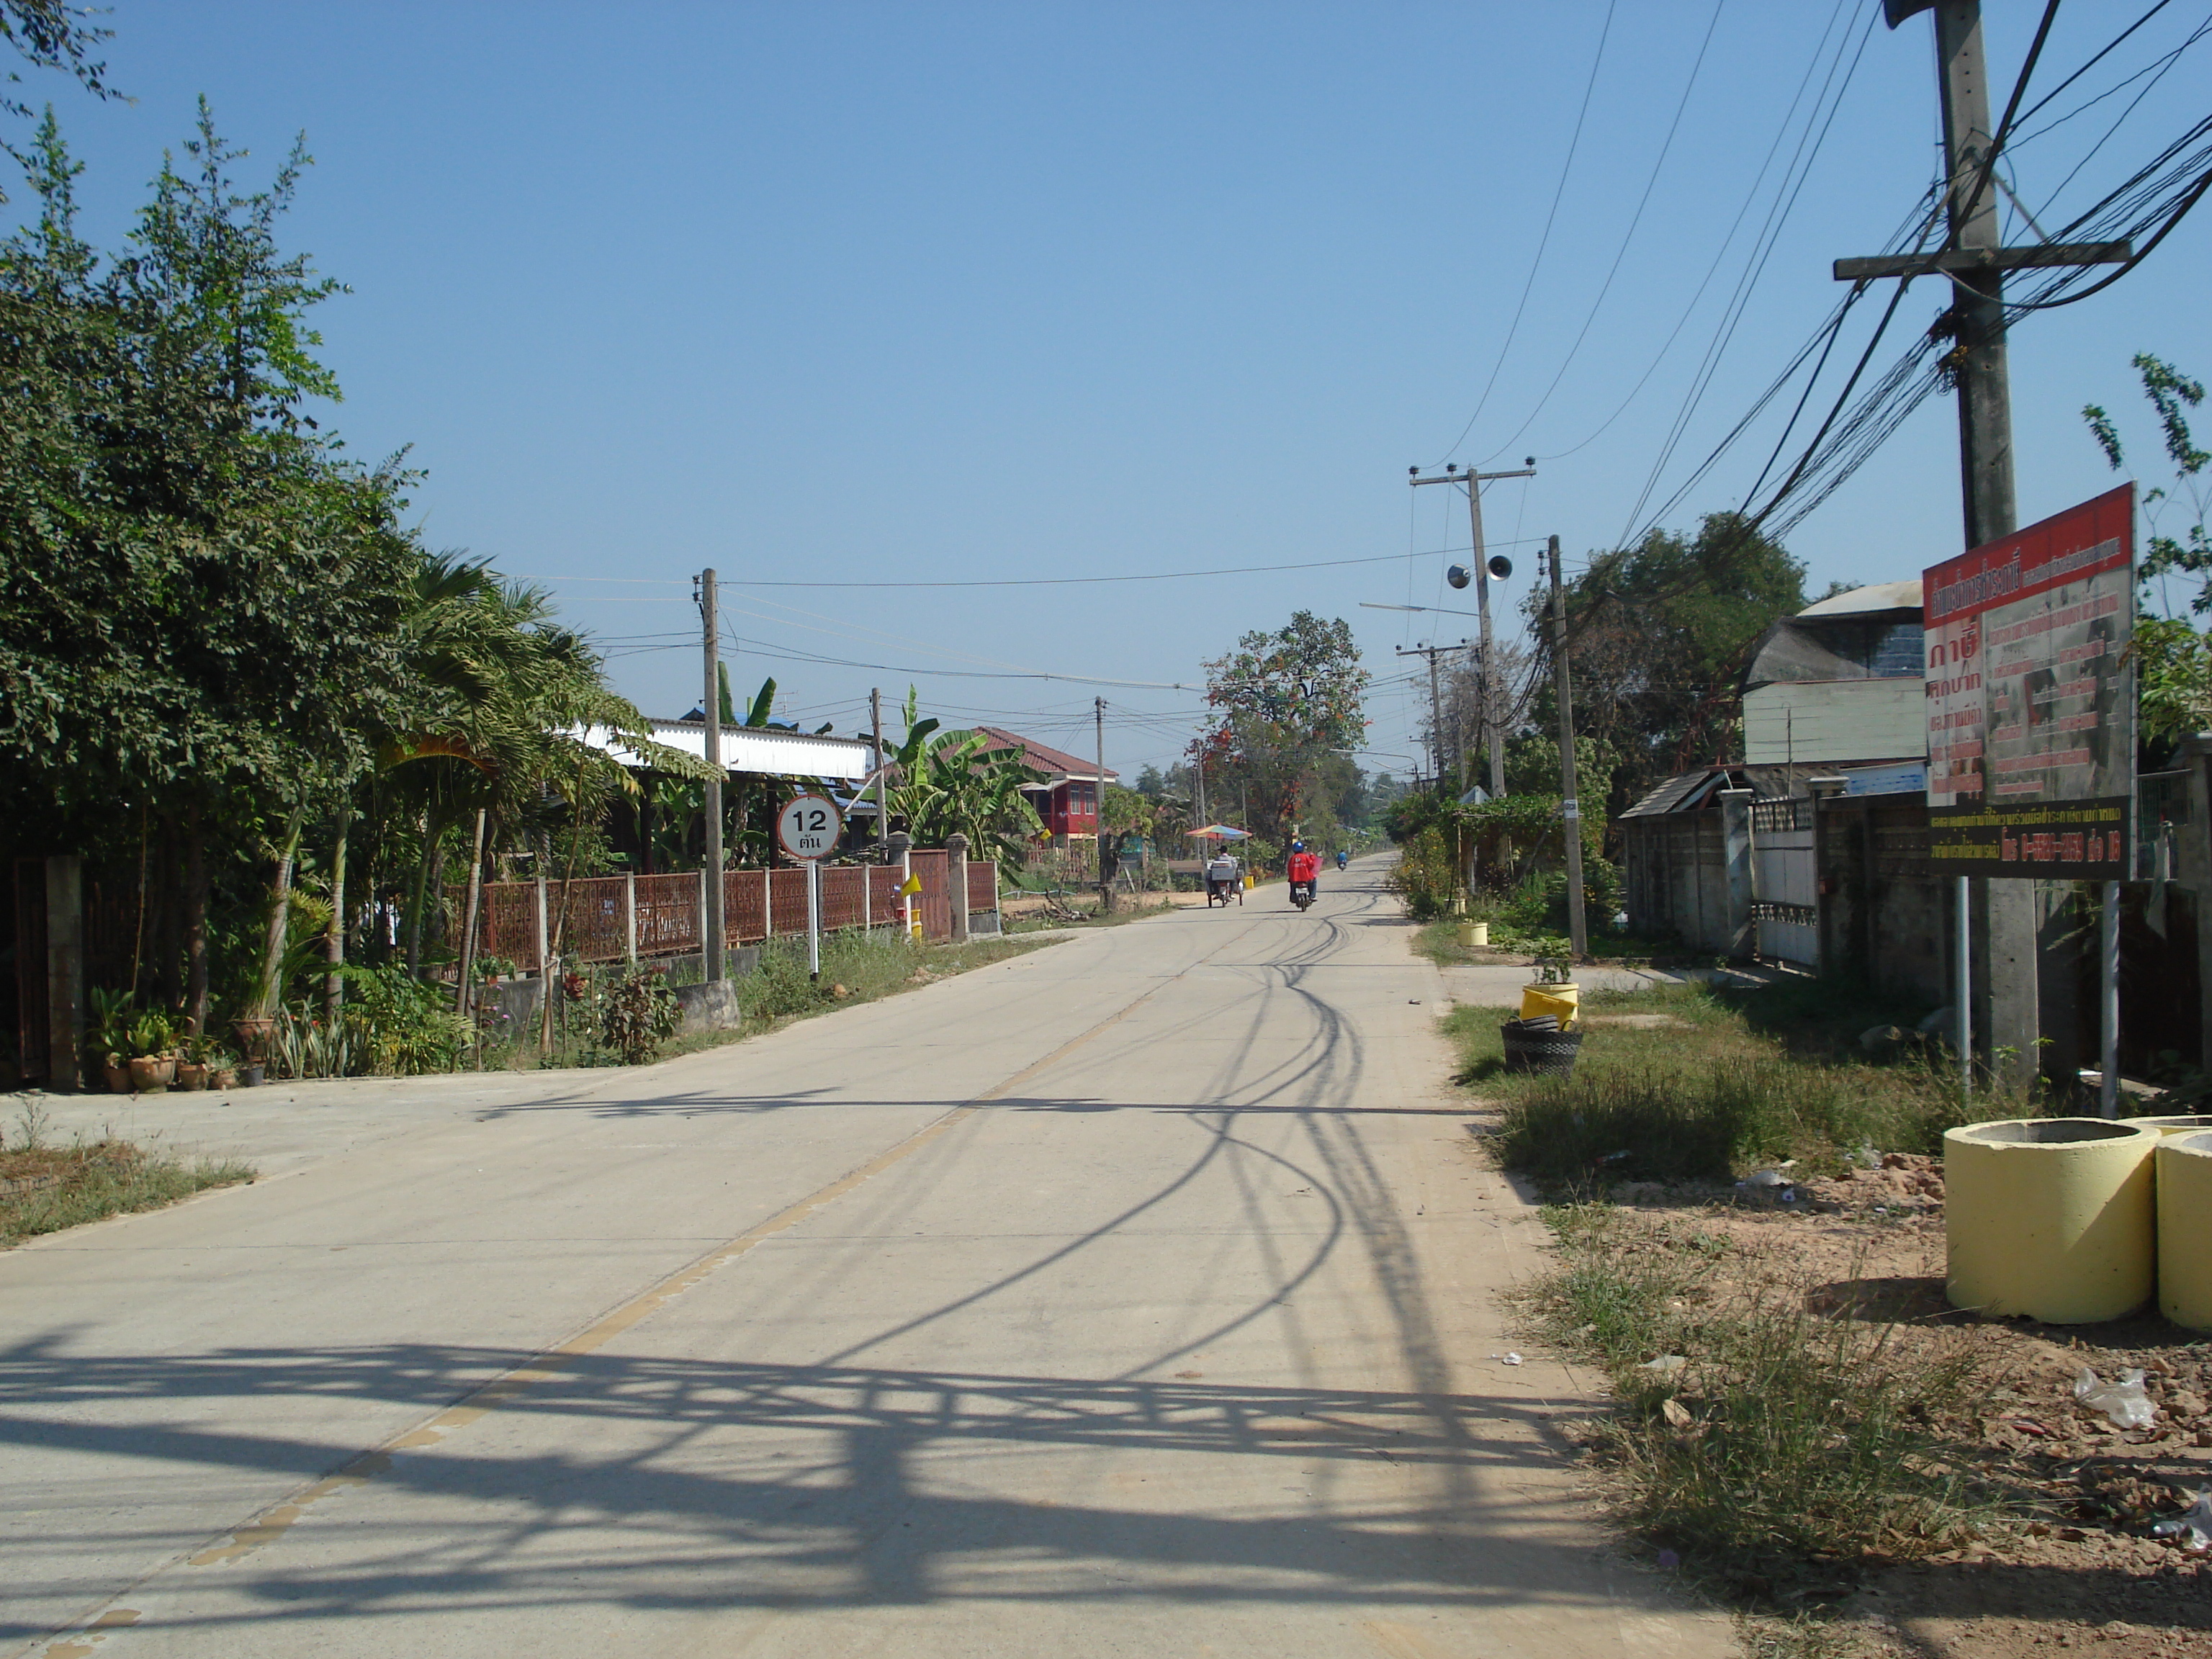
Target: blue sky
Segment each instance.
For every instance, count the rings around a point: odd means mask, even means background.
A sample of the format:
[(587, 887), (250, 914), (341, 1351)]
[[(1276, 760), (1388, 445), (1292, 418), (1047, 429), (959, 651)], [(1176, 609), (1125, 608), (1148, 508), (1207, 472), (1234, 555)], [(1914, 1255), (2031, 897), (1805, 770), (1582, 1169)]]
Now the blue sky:
[[(46, 84), (82, 159), (89, 232), (111, 245), (204, 92), (257, 180), (301, 130), (315, 157), (288, 236), (354, 291), (324, 307), (326, 355), (348, 392), (337, 423), (364, 458), (411, 445), (427, 536), (553, 586), (568, 616), (605, 641), (618, 684), (653, 713), (690, 708), (701, 673), (690, 574), (719, 568), (738, 684), (775, 673), (792, 717), (854, 731), (870, 687), (1089, 752), (1092, 696), (1109, 699), (1108, 764), (1170, 761), (1193, 728), (1203, 660), (1302, 607), (1351, 619), (1374, 672), (1372, 764), (1402, 770), (1419, 709), (1395, 647), (1472, 632), (1471, 620), (1359, 609), (1360, 601), (1450, 605), (1439, 550), (1466, 545), (1464, 505), (1405, 484), (1408, 465), (1554, 458), (1486, 497), (1492, 544), (1560, 534), (1571, 562), (1628, 531), (1795, 154), (1810, 160), (1654, 497), (1663, 500), (1836, 303), (1830, 258), (1878, 251), (1932, 177), (1936, 106), (1928, 20), (1887, 32), (1872, 0), (1669, 0), (1499, 5), (692, 5), (117, 3), (106, 58), (129, 106)], [(2123, 408), (2148, 461), (2127, 358), (2145, 349), (2212, 374), (2203, 290), (2209, 211), (2101, 299), (2032, 319), (2012, 342), (2023, 522), (2110, 486), (2076, 412), (2087, 400)], [(1960, 550), (1954, 414), (1932, 403), (1789, 541), (1820, 586), (1899, 578)], [(2083, 206), (2201, 114), (2209, 40), (2160, 81), (2058, 199)], [(1091, 576), (1358, 559), (1380, 562), (1231, 578), (1057, 587), (805, 589), (748, 583)], [(2037, 216), (2141, 83), (2021, 147), (2015, 181)], [(2039, 87), (2068, 74), (2148, 4), (2069, 0), (2046, 48)], [(2091, 95), (2180, 43), (2207, 7), (2173, 4), (2075, 90)], [(1668, 516), (1675, 528), (1739, 501), (1768, 444), (1747, 442)], [(1991, 77), (2002, 101), (2040, 7), (1989, 0)], [(1924, 328), (1940, 303), (1931, 284), (1906, 299), (1898, 326)], [(1147, 684), (1109, 686), (1004, 677), (1020, 670)], [(1506, 599), (1524, 593), (1534, 564), (1519, 544)]]

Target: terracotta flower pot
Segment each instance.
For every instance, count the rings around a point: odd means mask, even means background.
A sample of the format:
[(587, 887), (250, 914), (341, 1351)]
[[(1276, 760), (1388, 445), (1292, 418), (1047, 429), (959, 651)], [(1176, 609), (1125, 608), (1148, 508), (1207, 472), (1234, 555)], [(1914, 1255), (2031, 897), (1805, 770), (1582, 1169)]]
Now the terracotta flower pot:
[(215, 1090), (226, 1091), (238, 1086), (238, 1075), (235, 1069), (227, 1068), (222, 1070), (212, 1072), (209, 1079), (209, 1087)]
[(132, 1089), (132, 1079), (128, 1063), (120, 1055), (110, 1054), (106, 1059), (103, 1068), (106, 1085), (109, 1091), (114, 1092), (131, 1092)]
[(273, 1017), (241, 1018), (233, 1021), (233, 1030), (238, 1038), (241, 1053), (247, 1060), (265, 1062), (269, 1041), (276, 1022)]
[(174, 1080), (176, 1067), (175, 1055), (135, 1056), (129, 1063), (129, 1075), (134, 1091), (166, 1091)]
[(175, 1080), (177, 1088), (188, 1091), (199, 1091), (207, 1089), (210, 1074), (210, 1068), (204, 1065), (179, 1061), (176, 1068)]

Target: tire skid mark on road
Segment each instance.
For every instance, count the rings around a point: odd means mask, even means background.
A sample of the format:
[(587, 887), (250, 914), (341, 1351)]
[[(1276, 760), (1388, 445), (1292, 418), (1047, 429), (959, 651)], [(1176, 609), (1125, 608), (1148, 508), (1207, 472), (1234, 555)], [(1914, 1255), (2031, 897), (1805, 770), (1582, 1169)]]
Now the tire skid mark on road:
[(196, 1551), (168, 1559), (113, 1592), (94, 1610), (16, 1652), (41, 1651), (44, 1659), (78, 1659), (120, 1621), (112, 1617), (112, 1604), (182, 1564), (201, 1569), (233, 1564), (278, 1540), (316, 1505), (333, 1495), (368, 1483), (392, 1468), (396, 1455), (436, 1447), (450, 1434), (477, 1421), (595, 1352), (763, 1242), (790, 1229), (940, 1138), (991, 1103), (1012, 1093), (1118, 1024), (1180, 978), (1243, 937), (1248, 927), (1041, 1058), (946, 1113), (855, 1169), (663, 1278), (569, 1337), (495, 1377), (416, 1425), (356, 1456)]

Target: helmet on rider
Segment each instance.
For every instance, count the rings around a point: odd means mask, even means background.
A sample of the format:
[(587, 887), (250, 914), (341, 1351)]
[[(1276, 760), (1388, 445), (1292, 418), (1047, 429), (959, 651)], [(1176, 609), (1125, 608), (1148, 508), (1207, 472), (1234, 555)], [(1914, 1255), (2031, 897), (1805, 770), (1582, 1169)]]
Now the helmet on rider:
[(1303, 852), (1304, 848), (1304, 844), (1302, 840), (1294, 840), (1291, 845), (1291, 851), (1295, 852)]

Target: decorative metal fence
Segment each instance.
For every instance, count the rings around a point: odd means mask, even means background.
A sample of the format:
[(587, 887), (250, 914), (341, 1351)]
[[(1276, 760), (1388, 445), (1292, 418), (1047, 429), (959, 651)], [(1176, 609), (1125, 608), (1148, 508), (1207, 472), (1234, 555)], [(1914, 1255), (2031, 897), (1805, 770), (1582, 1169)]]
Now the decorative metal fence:
[[(579, 878), (568, 884), (526, 882), (488, 883), (480, 889), (477, 951), (528, 970), (540, 966), (540, 904), (545, 951), (590, 962), (621, 961), (632, 952), (641, 957), (696, 955), (702, 951), (704, 882), (699, 872), (665, 875)], [(806, 930), (806, 876), (803, 868), (725, 872), (724, 930), (730, 945), (755, 944), (770, 937), (803, 936)], [(897, 866), (840, 866), (822, 869), (821, 924), (825, 931), (896, 925), (901, 916), (902, 872)], [(949, 857), (944, 851), (917, 850), (908, 856), (921, 890), (914, 901), (925, 939), (939, 942), (952, 937)], [(998, 887), (996, 863), (969, 860), (967, 867), (967, 905), (969, 912), (995, 908)], [(446, 895), (457, 937), (467, 902), (466, 886), (456, 884)]]

